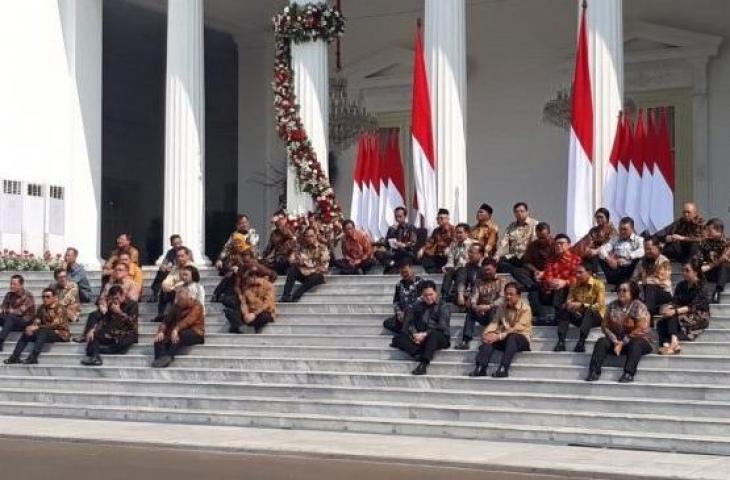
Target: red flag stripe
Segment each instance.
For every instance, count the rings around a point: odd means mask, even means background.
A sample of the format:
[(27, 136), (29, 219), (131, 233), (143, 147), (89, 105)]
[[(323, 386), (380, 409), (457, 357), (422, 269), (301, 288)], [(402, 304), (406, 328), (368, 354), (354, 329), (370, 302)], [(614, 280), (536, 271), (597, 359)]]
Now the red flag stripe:
[(434, 172), (437, 166), (434, 152), (432, 126), (431, 123), (431, 113), (426, 68), (423, 51), (422, 39), (420, 25), (417, 30), (415, 46), (414, 83), (413, 89), (412, 108), (412, 115), (413, 121), (411, 127), (411, 133), (420, 145)]
[(675, 187), (674, 162), (669, 133), (668, 124), (668, 117), (666, 108), (662, 108), (659, 123), (658, 144), (657, 166), (662, 175), (665, 179), (671, 190), (674, 191)]
[(586, 18), (586, 9), (583, 8), (579, 33), (574, 76), (572, 88), (571, 125), (574, 132), (589, 160), (593, 162), (593, 112), (591, 82), (589, 66)]

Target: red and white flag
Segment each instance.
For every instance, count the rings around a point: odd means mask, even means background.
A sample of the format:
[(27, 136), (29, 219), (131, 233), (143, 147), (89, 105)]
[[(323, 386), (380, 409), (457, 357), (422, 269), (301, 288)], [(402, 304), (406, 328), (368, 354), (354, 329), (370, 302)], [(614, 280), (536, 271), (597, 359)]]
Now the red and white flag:
[(619, 218), (627, 216), (625, 205), (626, 197), (626, 188), (628, 181), (628, 174), (630, 167), (630, 160), (633, 149), (633, 132), (631, 128), (631, 118), (626, 114), (624, 114), (620, 126), (623, 131), (622, 136), (621, 147), (617, 169), (615, 202), (617, 222)]
[(363, 224), (362, 210), (363, 194), (363, 182), (365, 162), (364, 154), (365, 140), (365, 136), (361, 135), (358, 141), (356, 164), (353, 176), (353, 187), (350, 211), (350, 219), (360, 228)]
[(659, 229), (663, 228), (674, 220), (674, 160), (671, 147), (668, 126), (668, 121), (666, 109), (662, 108), (657, 127), (658, 132), (657, 137), (657, 153), (653, 179), (651, 203), (651, 216), (652, 224)]
[(384, 238), (387, 234), (388, 229), (390, 225), (387, 218), (387, 192), (388, 186), (387, 163), (387, 136), (385, 142), (381, 142), (382, 137), (378, 137), (378, 145), (380, 165), (379, 172), (379, 193), (378, 202), (379, 206), (378, 223), (378, 235), (372, 238)]
[(623, 146), (624, 135), (623, 122), (623, 114), (620, 112), (611, 153), (604, 180), (604, 205), (614, 217), (620, 217), (621, 213), (618, 211), (616, 193), (617, 195), (617, 186), (618, 172), (620, 161), (621, 153)]
[(625, 210), (627, 215), (633, 218), (636, 232), (642, 232), (645, 228), (641, 215), (641, 195), (644, 151), (646, 144), (646, 132), (643, 111), (639, 110), (634, 137), (633, 146), (630, 157), (625, 199)]
[(641, 188), (640, 211), (642, 222), (645, 229), (652, 233), (657, 231), (651, 220), (651, 206), (654, 166), (656, 153), (657, 137), (653, 116), (648, 109), (646, 113), (647, 123), (647, 133), (642, 151), (643, 155), (642, 181)]
[(373, 238), (380, 238), (380, 226), (379, 222), (380, 210), (379, 202), (380, 192), (380, 170), (381, 166), (377, 136), (369, 135), (367, 143), (368, 173), (367, 177), (368, 189), (366, 222), (364, 222), (364, 226)]
[(398, 133), (393, 131), (389, 136), (387, 141), (385, 157), (386, 161), (385, 175), (387, 176), (386, 207), (386, 223), (390, 225), (395, 224), (394, 209), (400, 206), (405, 206), (405, 186), (403, 169), (400, 152)]
[(593, 153), (593, 115), (592, 92), (589, 66), (586, 25), (586, 7), (584, 6), (580, 23), (574, 75), (572, 89), (571, 121), (567, 197), (567, 234), (574, 239), (582, 237), (592, 226), (593, 208), (593, 186), (594, 176)]
[(436, 183), (437, 175), (437, 161), (435, 155), (429, 90), (421, 34), (420, 23), (416, 34), (413, 74), (412, 115), (411, 127), (413, 156), (413, 162), (418, 211), (423, 218), (424, 225), (430, 232), (436, 225), (436, 216), (438, 208)]

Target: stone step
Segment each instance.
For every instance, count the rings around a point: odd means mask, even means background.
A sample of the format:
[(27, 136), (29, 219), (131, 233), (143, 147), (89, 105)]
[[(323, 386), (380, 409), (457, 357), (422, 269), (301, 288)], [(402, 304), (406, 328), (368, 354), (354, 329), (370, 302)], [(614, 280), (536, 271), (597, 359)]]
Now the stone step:
[(52, 403), (38, 404), (18, 402), (1, 402), (0, 413), (6, 414), (134, 421), (169, 422), (185, 424), (209, 424), (233, 426), (349, 431), (353, 432), (465, 438), (485, 440), (549, 442), (563, 444), (596, 445), (608, 445), (614, 447), (649, 448), (653, 450), (678, 451), (689, 453), (730, 454), (730, 442), (727, 437), (663, 433), (629, 432), (617, 429), (607, 430), (560, 426), (543, 426), (504, 424), (495, 422), (460, 422), (418, 419), (397, 419), (374, 417), (350, 417), (330, 415), (254, 412), (224, 412), (213, 410), (197, 410), (146, 408), (129, 409), (111, 406), (92, 406), (80, 407)]

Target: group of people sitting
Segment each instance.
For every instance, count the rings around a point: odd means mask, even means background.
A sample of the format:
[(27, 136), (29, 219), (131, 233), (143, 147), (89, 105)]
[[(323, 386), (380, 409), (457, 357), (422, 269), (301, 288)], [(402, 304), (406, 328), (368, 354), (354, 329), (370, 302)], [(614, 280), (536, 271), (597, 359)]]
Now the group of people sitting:
[[(400, 273), (393, 300), (394, 314), (382, 324), (395, 335), (392, 344), (420, 361), (413, 374), (425, 374), (437, 350), (451, 347), (451, 313), (456, 309), (467, 313), (456, 349), (469, 350), (479, 325), (484, 327), (473, 376), (485, 376), (495, 350), (503, 352), (494, 377), (506, 377), (515, 354), (530, 349), (533, 325), (557, 325), (556, 352), (564, 351), (571, 323), (579, 329), (574, 351), (584, 352), (589, 331), (600, 326), (604, 334), (594, 347), (588, 380), (597, 379), (607, 354), (627, 356), (622, 381), (632, 381), (641, 356), (656, 350), (665, 356), (681, 353), (680, 340), (694, 340), (709, 324), (710, 302), (719, 302), (730, 272), (730, 248), (721, 219), (703, 220), (692, 203), (685, 205), (680, 219), (653, 235), (637, 235), (632, 218), (622, 218), (616, 230), (606, 209), (595, 212), (596, 226), (574, 245), (566, 234), (552, 235), (549, 224), (531, 218), (528, 206), (522, 201), (513, 207), (514, 220), (503, 233), (492, 218), (493, 208), (483, 203), (477, 211), (475, 225), (450, 223), (448, 210), (439, 209), (436, 228), (429, 235), (408, 222), (406, 208), (395, 208), (395, 223), (383, 238), (375, 241), (348, 219), (340, 225), (324, 224), (313, 218), (299, 229), (293, 228), (283, 211), (274, 216), (267, 246), (259, 253), (259, 237), (246, 215), (239, 215), (233, 232), (214, 263), (221, 277), (212, 299), (221, 303), (231, 333), (243, 333), (244, 326), (258, 333), (276, 319), (276, 299), (274, 282), (279, 274), (287, 276), (279, 302), (295, 302), (317, 285), (324, 283), (331, 270), (344, 275), (363, 275), (380, 263), (386, 273)], [(11, 331), (24, 332), (6, 363), (17, 363), (28, 342), (35, 345), (24, 363), (36, 363), (44, 344), (71, 339), (68, 323), (79, 320), (79, 303), (91, 302), (93, 296), (86, 273), (76, 260), (78, 251), (68, 248), (64, 267), (54, 272), (54, 283), (42, 291), (43, 304), (37, 308), (20, 275), (13, 276), (0, 311), (0, 348)], [(120, 235), (104, 266), (102, 288), (81, 334), (72, 340), (87, 344), (83, 365), (102, 365), (101, 354), (121, 354), (138, 341), (138, 320), (143, 278), (137, 250), (126, 233)], [(175, 234), (152, 283), (152, 298), (158, 305), (153, 367), (167, 367), (183, 347), (205, 342), (205, 292), (190, 251)], [(427, 273), (443, 273), (441, 286), (415, 275), (414, 264), (421, 264)], [(672, 292), (671, 261), (683, 264), (683, 279)], [(617, 300), (606, 302), (606, 283), (615, 286)], [(705, 278), (716, 284), (710, 299), (705, 291)], [(603, 269), (605, 282), (595, 275)], [(659, 317), (654, 330), (652, 316)]]

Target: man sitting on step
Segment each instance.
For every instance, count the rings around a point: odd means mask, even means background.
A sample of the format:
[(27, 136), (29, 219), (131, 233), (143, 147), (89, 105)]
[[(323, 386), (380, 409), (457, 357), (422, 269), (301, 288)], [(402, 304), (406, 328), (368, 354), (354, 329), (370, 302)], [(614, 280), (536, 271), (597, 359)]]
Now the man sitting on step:
[(176, 288), (182, 285), (180, 275), (183, 268), (189, 265), (193, 265), (190, 259), (190, 252), (188, 248), (184, 246), (180, 246), (176, 250), (175, 254), (176, 260), (175, 264), (161, 285), (161, 292), (158, 304), (158, 314), (163, 314), (170, 308), (174, 301)]
[(270, 234), (269, 241), (262, 255), (262, 263), (275, 271), (280, 275), (285, 275), (289, 267), (289, 260), (297, 244), (296, 234), (288, 224), (286, 213), (282, 211), (275, 213), (273, 218), (274, 228)]
[(25, 328), (12, 354), (3, 363), (8, 364), (14, 364), (21, 363), (20, 356), (30, 342), (34, 342), (34, 347), (23, 363), (36, 365), (45, 343), (66, 342), (70, 339), (69, 318), (65, 308), (61, 306), (53, 289), (45, 288), (42, 293), (42, 304), (36, 311), (32, 323)]
[(185, 347), (204, 343), (205, 325), (203, 307), (197, 300), (193, 298), (187, 290), (181, 289), (175, 296), (174, 305), (170, 314), (165, 316), (164, 320), (160, 325), (154, 340), (154, 360), (151, 364), (153, 368), (166, 368), (173, 362), (176, 355)]
[(383, 327), (396, 335), (401, 333), (407, 310), (411, 308), (420, 297), (423, 281), (421, 277), (416, 275), (413, 267), (411, 263), (404, 263), (400, 269), (401, 279), (396, 285), (393, 300), (394, 315), (386, 319), (383, 323)]
[(269, 274), (270, 270), (262, 265), (248, 268), (244, 276), (237, 276), (236, 292), (238, 296), (239, 307), (235, 309), (225, 307), (224, 313), (230, 325), (229, 332), (239, 334), (244, 324), (254, 328), (255, 333), (259, 333), (269, 323), (273, 322), (276, 314), (275, 294), (274, 287), (270, 280)]
[[(305, 293), (316, 286), (325, 283), (325, 277), (329, 269), (330, 255), (329, 248), (318, 241), (316, 228), (308, 227), (303, 233), (303, 244), (299, 246), (290, 259), (290, 266), (280, 302), (298, 302)], [(293, 287), (297, 281), (302, 283), (292, 294)]]
[(576, 268), (581, 264), (582, 259), (570, 250), (571, 240), (566, 234), (557, 234), (554, 241), (555, 255), (547, 263), (544, 271), (540, 278), (538, 288), (528, 293), (529, 302), (535, 317), (542, 317), (542, 309), (546, 306), (556, 309), (564, 305), (569, 290), (575, 283)]
[(661, 252), (660, 245), (656, 239), (652, 238), (648, 238), (644, 240), (644, 257), (638, 262), (632, 275), (631, 280), (637, 283), (641, 290), (641, 298), (649, 311), (651, 315), (657, 315), (661, 306), (670, 303), (672, 299), (671, 262)]
[(442, 270), (444, 273), (441, 295), (445, 302), (453, 302), (457, 300), (452, 289), (457, 278), (458, 272), (466, 266), (469, 260), (468, 252), (470, 248), (476, 241), (469, 237), (470, 227), (467, 223), (461, 223), (456, 226), (454, 236), (454, 240), (446, 251), (447, 261)]
[(602, 281), (594, 277), (593, 264), (589, 262), (575, 268), (575, 283), (570, 289), (565, 303), (557, 310), (556, 317), (558, 324), (557, 332), (558, 336), (558, 342), (554, 348), (554, 352), (562, 352), (566, 350), (565, 342), (570, 323), (579, 328), (579, 339), (574, 348), (574, 352), (585, 353), (585, 342), (592, 328), (600, 327), (606, 310), (605, 291), (605, 286)]
[(385, 250), (381, 250), (375, 253), (376, 258), (384, 267), (384, 273), (388, 274), (393, 272), (405, 263), (414, 261), (414, 251), (417, 241), (417, 232), (415, 226), (407, 222), (407, 210), (402, 206), (394, 209), (394, 214), (396, 223), (388, 229), (385, 239), (387, 243)]
[(701, 268), (707, 280), (715, 283), (715, 287), (714, 292), (711, 298), (711, 303), (719, 304), (721, 295), (724, 291), (727, 283), (730, 279), (730, 241), (724, 236), (724, 223), (718, 217), (708, 220), (705, 228), (706, 232), (706, 236), (699, 244), (696, 259), (701, 265)]
[(620, 220), (618, 231), (618, 235), (602, 246), (599, 252), (600, 263), (605, 274), (606, 279), (606, 283), (617, 286), (626, 281), (631, 277), (638, 262), (644, 255), (644, 247), (643, 238), (638, 235), (634, 232), (634, 220), (630, 217), (625, 217)]
[(500, 239), (498, 245), (494, 258), (498, 261), (498, 271), (501, 273), (506, 273), (514, 275), (512, 270), (525, 268), (523, 257), (530, 242), (534, 241), (537, 237), (536, 228), (539, 222), (529, 216), (529, 209), (526, 203), (519, 202), (514, 205), (513, 210), (515, 221), (509, 224), (504, 234)]
[(419, 363), (412, 373), (414, 375), (423, 375), (427, 373), (427, 369), (435, 354), (439, 350), (449, 348), (450, 344), (450, 325), (451, 307), (440, 299), (434, 281), (427, 280), (422, 283), (420, 300), (415, 303), (406, 313), (402, 332), (393, 339), (391, 346), (400, 349), (416, 359)]
[(349, 275), (366, 274), (375, 264), (373, 252), (372, 240), (367, 232), (357, 229), (352, 220), (345, 220), (342, 225), (344, 233), (341, 244), (342, 258), (334, 260), (334, 264), (339, 270), (341, 275)]
[(116, 243), (117, 247), (109, 253), (106, 263), (106, 267), (112, 268), (114, 263), (117, 262), (121, 253), (129, 253), (131, 262), (137, 264), (139, 267), (139, 250), (132, 245), (132, 236), (128, 233), (122, 233), (117, 238)]
[(447, 262), (448, 258), (448, 250), (454, 239), (454, 226), (450, 223), (449, 210), (442, 208), (438, 210), (436, 221), (437, 225), (434, 229), (423, 247), (417, 252), (417, 256), (426, 272), (430, 274), (441, 273), (444, 266)]
[(32, 294), (24, 288), (24, 277), (18, 274), (11, 276), (10, 280), (9, 290), (5, 295), (2, 303), (0, 306), (0, 325), (2, 325), (2, 330), (0, 330), (0, 351), (2, 351), (4, 342), (12, 331), (22, 331), (32, 322), (35, 312), (35, 302)]
[[(548, 262), (555, 256), (555, 241), (552, 235), (550, 225), (545, 222), (539, 222), (536, 227), (536, 238), (528, 244), (525, 253), (522, 258), (524, 268), (513, 268), (510, 273), (514, 280), (518, 282), (522, 286), (524, 291), (529, 292), (537, 291)], [(533, 309), (533, 315), (537, 314)]]
[(234, 254), (235, 262), (232, 273), (232, 281), (229, 286), (226, 286), (225, 290), (219, 291), (219, 299), (224, 307), (224, 312), (228, 317), (229, 311), (234, 314), (240, 310), (241, 306), (241, 299), (243, 298), (248, 277), (251, 272), (256, 272), (257, 276), (262, 276), (267, 278), (269, 282), (273, 284), (277, 278), (277, 273), (262, 263), (255, 259), (252, 251), (249, 249), (243, 251), (238, 254)]
[(477, 211), (476, 216), (476, 224), (471, 228), (470, 237), (481, 244), (484, 247), (485, 255), (492, 257), (496, 252), (499, 233), (499, 227), (496, 222), (492, 220), (493, 208), (484, 202)]
[[(158, 302), (162, 283), (172, 269), (176, 259), (175, 255), (177, 248), (183, 245), (182, 237), (178, 234), (172, 234), (169, 239), (170, 247), (165, 254), (154, 279), (151, 286), (152, 293), (153, 291), (152, 301)], [(191, 262), (193, 259), (191, 253)]]
[[(479, 276), (467, 302), (467, 310), (462, 335), (462, 341), (454, 348), (458, 350), (468, 350), (470, 342), (474, 336), (476, 323), (485, 326), (491, 323), (499, 302), (503, 297), (503, 292), (507, 281), (497, 275), (497, 270), (496, 263), (493, 259), (489, 259), (484, 262)], [(471, 247), (481, 247), (481, 245), (476, 245)]]
[(63, 268), (65, 268), (69, 275), (70, 280), (74, 282), (77, 286), (79, 291), (79, 299), (81, 303), (87, 303), (91, 302), (92, 289), (91, 288), (87, 273), (83, 267), (77, 262), (78, 254), (78, 249), (70, 247), (65, 250)]
[(672, 261), (681, 263), (685, 263), (696, 256), (699, 243), (703, 240), (705, 233), (705, 224), (704, 219), (700, 216), (694, 203), (688, 202), (683, 205), (681, 217), (669, 225), (654, 234), (653, 237), (664, 244), (663, 250), (663, 254)]
[(142, 271), (140, 267), (135, 263), (131, 262), (131, 258), (129, 254), (124, 252), (119, 254), (118, 258), (118, 262), (127, 265), (129, 270), (129, 276), (133, 281), (141, 296), (144, 280), (144, 276)]
[(246, 214), (239, 214), (236, 219), (235, 228), (225, 243), (215, 263), (215, 268), (219, 270), (224, 267), (228, 257), (232, 252), (234, 245), (236, 235), (242, 235), (255, 253), (258, 247), (259, 237), (255, 229), (251, 227), (250, 220)]
[(532, 333), (532, 313), (530, 307), (521, 300), (522, 289), (517, 282), (508, 282), (504, 289), (504, 303), (497, 310), (491, 322), (486, 328), (481, 336), (483, 341), (476, 358), (476, 367), (468, 376), (477, 377), (486, 376), (489, 363), (495, 350), (499, 350), (503, 352), (499, 368), (491, 375), (496, 378), (504, 378), (509, 376), (509, 369), (514, 358), (518, 352), (530, 350), (530, 341)]
[(47, 287), (54, 290), (59, 300), (59, 302), (66, 310), (72, 323), (78, 321), (80, 312), (79, 291), (77, 286), (74, 282), (70, 280), (67, 272), (64, 268), (59, 268), (54, 271), (54, 281)]
[(108, 308), (106, 312), (91, 330), (86, 335), (87, 344), (86, 349), (86, 357), (80, 361), (82, 365), (93, 366), (99, 366), (103, 364), (100, 354), (118, 354), (125, 353), (129, 347), (138, 342), (138, 303), (127, 298), (123, 288), (118, 285), (114, 285), (109, 290), (107, 297)]
[(493, 261), (496, 267), (496, 262), (490, 257), (486, 258), (484, 248), (481, 243), (475, 242), (469, 248), (467, 255), (468, 260), (466, 265), (457, 269), (455, 277), (456, 293), (456, 305), (463, 308), (466, 304), (467, 296), (473, 291), (480, 275), (483, 266), (488, 261)]

